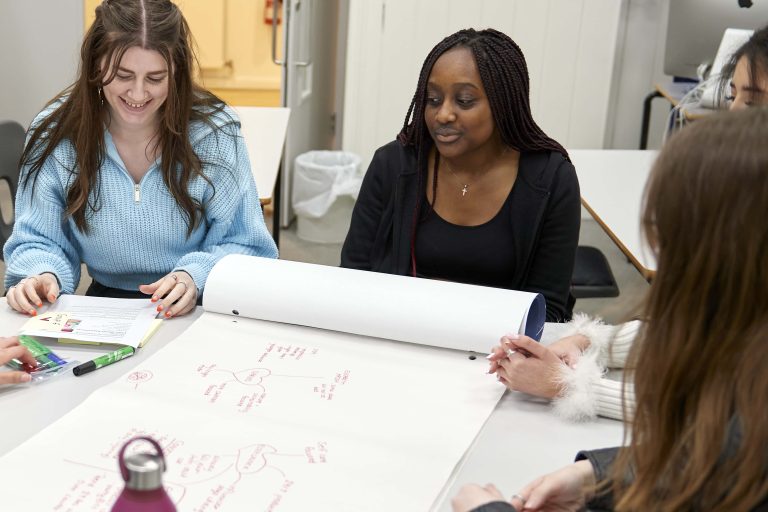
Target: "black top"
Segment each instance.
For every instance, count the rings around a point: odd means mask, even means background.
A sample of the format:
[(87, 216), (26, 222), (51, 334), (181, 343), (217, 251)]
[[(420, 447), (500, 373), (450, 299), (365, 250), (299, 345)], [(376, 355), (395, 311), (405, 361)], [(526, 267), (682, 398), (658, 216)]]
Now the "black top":
[(480, 285), (504, 288), (514, 288), (514, 267), (508, 263), (514, 260), (514, 240), (510, 218), (511, 204), (514, 193), (514, 186), (500, 209), (492, 219), (483, 224), (475, 226), (465, 226), (453, 224), (440, 217), (436, 211), (430, 210), (418, 227), (415, 244), (416, 270), (417, 276)]
[[(513, 200), (509, 205), (509, 232), (513, 256), (508, 261), (510, 277), (508, 288), (542, 294), (546, 298), (547, 321), (556, 322), (571, 319), (573, 300), (569, 293), (580, 224), (580, 195), (574, 166), (560, 153), (543, 151), (521, 153)], [(343, 267), (411, 276), (411, 238), (417, 197), (425, 195), (424, 185), (419, 191), (416, 150), (394, 141), (377, 150), (367, 171), (354, 209), (348, 234), (341, 252), (341, 263)], [(479, 257), (481, 252), (475, 247), (467, 247), (470, 260)]]

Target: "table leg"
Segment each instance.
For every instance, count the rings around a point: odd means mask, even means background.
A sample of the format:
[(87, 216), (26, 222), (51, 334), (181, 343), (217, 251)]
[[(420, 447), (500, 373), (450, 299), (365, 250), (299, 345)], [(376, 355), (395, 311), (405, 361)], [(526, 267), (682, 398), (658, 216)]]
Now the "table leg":
[(643, 106), (643, 110), (640, 142), (639, 149), (643, 150), (647, 149), (648, 135), (652, 102), (654, 98), (662, 97), (662, 94), (657, 90), (655, 90), (648, 94), (644, 100)]

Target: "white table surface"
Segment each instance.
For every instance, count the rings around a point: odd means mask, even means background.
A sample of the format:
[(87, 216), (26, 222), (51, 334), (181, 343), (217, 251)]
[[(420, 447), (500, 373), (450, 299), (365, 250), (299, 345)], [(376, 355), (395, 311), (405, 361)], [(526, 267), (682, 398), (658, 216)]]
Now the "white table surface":
[(646, 278), (651, 278), (656, 268), (656, 262), (651, 251), (641, 236), (640, 219), (644, 189), (653, 164), (658, 154), (656, 150), (570, 150), (569, 154), (577, 172), (584, 206), (612, 239)]
[(239, 106), (233, 107), (240, 118), (241, 124), (241, 131), (245, 141), (253, 174), (261, 201), (270, 201), (273, 195), (289, 121), (290, 109), (281, 107), (250, 107)]
[[(521, 394), (507, 392), (481, 431), (448, 485), (436, 509), (442, 511), (450, 511), (450, 498), (466, 483), (495, 483), (508, 497), (536, 477), (570, 463), (579, 449), (613, 446), (621, 443), (622, 427), (620, 422), (604, 419), (576, 425), (554, 417), (546, 403)], [(182, 333), (203, 311), (199, 308), (191, 315), (166, 321), (149, 343), (132, 357), (83, 376), (62, 375), (42, 384), (0, 387), (0, 415), (3, 425), (0, 437), (0, 457), (63, 416), (82, 402), (95, 390), (108, 384), (161, 349)], [(0, 298), (0, 335), (12, 335), (28, 318), (14, 312)], [(109, 349), (54, 344), (54, 351), (65, 357), (77, 357), (83, 362)], [(547, 324), (544, 333), (544, 343), (557, 339), (561, 324)], [(227, 340), (215, 340), (220, 344)]]

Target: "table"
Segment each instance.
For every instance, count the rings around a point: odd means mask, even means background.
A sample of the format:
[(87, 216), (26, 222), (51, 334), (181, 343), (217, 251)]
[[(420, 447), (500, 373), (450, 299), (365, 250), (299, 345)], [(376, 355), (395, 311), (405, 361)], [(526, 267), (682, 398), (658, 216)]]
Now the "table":
[(241, 120), (241, 131), (245, 141), (253, 174), (260, 197), (262, 207), (273, 202), (271, 198), (275, 198), (275, 211), (273, 225), (273, 239), (279, 244), (279, 208), (277, 204), (280, 194), (274, 195), (282, 164), (281, 161), (290, 113), (290, 109), (281, 107), (260, 107), (238, 106), (233, 107)]
[(655, 257), (641, 236), (640, 223), (643, 194), (648, 177), (658, 152), (654, 150), (571, 150), (569, 154), (577, 172), (581, 191), (582, 204), (644, 277), (649, 280), (653, 277), (656, 267)]
[[(568, 423), (555, 417), (544, 402), (520, 394), (507, 392), (499, 403), (454, 473), (435, 509), (441, 511), (450, 511), (450, 499), (465, 483), (483, 483), (494, 482), (508, 497), (536, 477), (570, 463), (579, 449), (595, 448), (620, 444), (622, 440), (622, 426), (620, 422), (604, 419), (582, 424)], [(133, 357), (81, 377), (66, 375), (38, 385), (0, 388), (0, 408), (3, 412), (3, 434), (0, 438), (0, 457), (34, 435), (84, 401), (91, 392), (109, 383), (173, 341), (203, 312), (200, 307), (189, 316), (167, 320), (150, 342)], [(26, 317), (9, 310), (4, 299), (0, 299), (0, 323), (5, 334), (13, 333), (25, 322)], [(56, 351), (65, 356), (76, 355), (84, 360), (104, 351), (97, 348), (56, 345)], [(558, 338), (563, 324), (547, 324), (544, 333), (544, 343)], [(220, 344), (226, 340), (215, 340)]]
[[(698, 84), (689, 82), (668, 82), (654, 84), (654, 90), (645, 97), (643, 105), (643, 109), (639, 149), (643, 150), (647, 149), (648, 134), (650, 122), (651, 108), (653, 99), (658, 98), (664, 98), (670, 103), (672, 108), (676, 107), (684, 96)], [(685, 120), (694, 120), (713, 113), (715, 110), (702, 107), (681, 108), (681, 113)]]

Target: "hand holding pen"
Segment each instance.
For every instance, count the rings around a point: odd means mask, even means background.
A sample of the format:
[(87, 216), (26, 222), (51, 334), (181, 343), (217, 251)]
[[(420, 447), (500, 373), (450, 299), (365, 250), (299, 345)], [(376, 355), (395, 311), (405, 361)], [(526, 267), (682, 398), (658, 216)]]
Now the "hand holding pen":
[[(0, 365), (3, 365), (13, 360), (17, 360), (22, 363), (25, 367), (32, 368), (37, 367), (37, 362), (27, 348), (20, 344), (17, 337), (0, 337)], [(11, 371), (7, 372), (0, 372), (0, 384), (6, 384), (25, 383), (31, 380), (30, 374), (24, 371)]]

